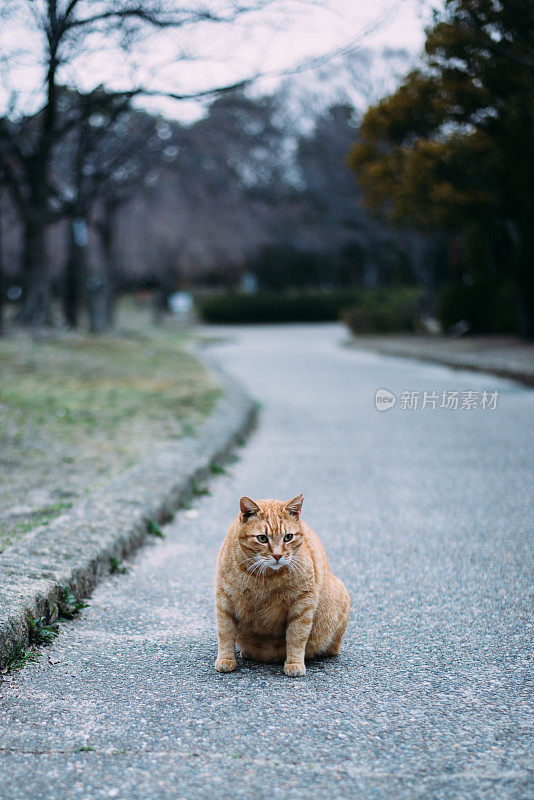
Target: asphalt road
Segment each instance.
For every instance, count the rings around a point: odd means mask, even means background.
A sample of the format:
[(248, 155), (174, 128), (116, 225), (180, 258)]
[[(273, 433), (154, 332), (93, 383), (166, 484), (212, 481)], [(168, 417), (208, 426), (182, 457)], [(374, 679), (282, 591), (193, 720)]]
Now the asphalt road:
[[(221, 800), (296, 799), (531, 798), (532, 708), (528, 668), (531, 642), (529, 584), (532, 573), (533, 391), (495, 378), (341, 348), (342, 328), (326, 326), (223, 329), (234, 341), (210, 348), (219, 361), (246, 384), (263, 406), (260, 425), (227, 474), (213, 478), (211, 495), (199, 498), (166, 529), (166, 539), (137, 553), (129, 575), (115, 576), (97, 589), (88, 608), (35, 663), (0, 685), (0, 800), (83, 798)], [(322, 538), (333, 569), (345, 582), (352, 596), (352, 614), (340, 657), (310, 663), (305, 679), (286, 678), (280, 666), (240, 663), (238, 671), (224, 676), (213, 672), (216, 645), (212, 592), (216, 554), (228, 525), (237, 512), (238, 496), (289, 498), (302, 491), (305, 496), (303, 516)], [(452, 391), (499, 392), (497, 409), (409, 409), (374, 410), (374, 392), (379, 387), (395, 392)]]

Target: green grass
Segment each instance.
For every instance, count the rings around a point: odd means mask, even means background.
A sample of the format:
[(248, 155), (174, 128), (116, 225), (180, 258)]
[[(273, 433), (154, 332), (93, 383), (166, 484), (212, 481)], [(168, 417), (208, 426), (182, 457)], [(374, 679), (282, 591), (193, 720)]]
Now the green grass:
[(26, 522), (15, 523), (11, 531), (11, 538), (16, 538), (17, 535), (21, 535), (28, 532), (33, 529), (44, 525), (48, 525), (50, 522), (64, 511), (68, 510), (73, 506), (71, 501), (66, 503), (57, 503), (45, 506), (37, 510), (31, 514), (31, 518)]
[(117, 333), (100, 337), (72, 334), (36, 341), (19, 332), (10, 332), (0, 343), (0, 551), (17, 538), (40, 525), (48, 524), (81, 496), (111, 480), (127, 468), (183, 437), (194, 435), (199, 423), (212, 409), (220, 391), (215, 381), (188, 351), (189, 339), (181, 329), (169, 322), (155, 328), (150, 321), (150, 314), (127, 303), (118, 317), (124, 321)]

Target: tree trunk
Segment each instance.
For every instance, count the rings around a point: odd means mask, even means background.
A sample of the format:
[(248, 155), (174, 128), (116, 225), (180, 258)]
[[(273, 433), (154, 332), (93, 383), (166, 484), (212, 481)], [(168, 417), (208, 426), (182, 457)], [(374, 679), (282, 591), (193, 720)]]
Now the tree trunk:
[(23, 305), (18, 320), (23, 324), (33, 328), (43, 327), (50, 322), (51, 313), (50, 304), (50, 282), (47, 274), (46, 255), (46, 217), (44, 209), (34, 208), (28, 210), (24, 221), (23, 280)]
[(115, 320), (116, 298), (116, 286), (114, 252), (113, 244), (116, 224), (116, 213), (119, 203), (116, 198), (111, 195), (103, 201), (103, 215), (97, 226), (102, 246), (103, 260), (101, 269), (90, 277), (88, 284), (88, 310), (90, 322), (90, 328), (93, 333), (102, 333), (113, 327)]
[(87, 224), (85, 216), (79, 215), (69, 219), (69, 251), (66, 264), (63, 306), (65, 321), (71, 327), (76, 329), (79, 325), (80, 310), (85, 289), (87, 270), (87, 247), (88, 243)]
[(115, 268), (113, 244), (116, 224), (116, 213), (118, 206), (118, 201), (112, 196), (108, 196), (104, 203), (104, 218), (100, 229), (104, 258), (104, 268), (105, 274), (104, 281), (105, 309), (106, 323), (108, 328), (113, 327), (115, 321), (116, 299), (116, 272)]
[(2, 235), (3, 231), (2, 202), (2, 194), (0, 190), (0, 337), (5, 333), (5, 316), (4, 312), (5, 304), (5, 284), (3, 266), (3, 242)]
[(89, 321), (89, 328), (91, 333), (98, 334), (105, 332), (108, 328), (107, 319), (107, 315), (105, 277), (100, 273), (94, 273), (88, 277), (86, 284), (87, 300), (87, 309)]

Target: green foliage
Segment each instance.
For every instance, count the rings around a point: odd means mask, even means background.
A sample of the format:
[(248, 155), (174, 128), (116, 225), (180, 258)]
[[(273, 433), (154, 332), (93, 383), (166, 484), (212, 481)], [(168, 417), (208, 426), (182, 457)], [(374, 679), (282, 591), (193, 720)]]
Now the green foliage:
[[(409, 147), (404, 144), (395, 145), (386, 151), (377, 143), (372, 147), (368, 142), (355, 145), (348, 161), (357, 172), (369, 204), (377, 210), (386, 210), (393, 223), (408, 224), (425, 231), (441, 228), (461, 229), (466, 221), (482, 221), (498, 214), (496, 191), (496, 176), (494, 159), (488, 148), (487, 134), (478, 132), (467, 135), (456, 133), (445, 140), (414, 140)], [(372, 109), (367, 113), (372, 117)], [(392, 97), (390, 104), (395, 105)]]
[[(2, 673), (18, 670), (37, 658), (36, 647), (50, 645), (59, 634), (59, 625), (55, 622), (51, 622), (48, 615), (33, 619), (30, 615), (28, 629), (29, 648), (20, 642), (16, 642), (12, 645)], [(70, 588), (65, 586), (60, 589), (58, 604), (58, 621), (62, 622), (72, 619), (84, 608), (89, 605), (85, 602), (77, 600)]]
[(360, 302), (348, 309), (342, 317), (353, 333), (357, 334), (376, 333), (403, 332), (413, 331), (417, 323), (420, 299), (420, 291), (412, 288), (403, 288), (399, 289), (369, 291), (362, 296)]
[(193, 495), (198, 497), (202, 496), (206, 496), (211, 494), (209, 487), (207, 485), (200, 483), (194, 480), (191, 485), (191, 490)]
[(110, 556), (110, 574), (127, 574), (130, 570), (130, 568), (122, 564), (122, 563), (116, 556)]
[(329, 279), (327, 260), (315, 252), (309, 252), (298, 250), (285, 244), (272, 245), (264, 249), (251, 266), (252, 270), (258, 279), (262, 290), (278, 292), (294, 287), (300, 287), (317, 286), (321, 281)]
[[(493, 275), (501, 285), (514, 280), (521, 305), (521, 331), (534, 336), (534, 272), (532, 265), (534, 218), (534, 53), (534, 3), (530, 0), (501, 1), (493, 0), (446, 0), (444, 9), (435, 15), (433, 27), (427, 32), (423, 67), (408, 74), (397, 91), (367, 111), (360, 129), (360, 137), (348, 157), (349, 165), (355, 170), (370, 205), (394, 221), (421, 229), (442, 229), (472, 236), (474, 231), (483, 244), (496, 237), (506, 241), (508, 255), (496, 262), (489, 247), (482, 273), (488, 281)], [(465, 252), (463, 268), (473, 272)], [(462, 302), (468, 302), (469, 291), (462, 296)]]
[(15, 642), (11, 647), (4, 667), (2, 672), (10, 672), (20, 669), (30, 662), (35, 661), (37, 657), (36, 654), (32, 648), (28, 648), (19, 642)]
[(164, 534), (161, 527), (157, 521), (153, 520), (149, 520), (147, 524), (147, 530), (149, 534), (155, 537), (163, 539), (164, 538)]
[(57, 624), (47, 622), (46, 616), (36, 619), (30, 616), (29, 625), (29, 640), (31, 645), (49, 645), (58, 636), (59, 628)]
[(59, 611), (59, 618), (63, 620), (69, 620), (74, 618), (84, 608), (88, 607), (89, 604), (76, 598), (70, 587), (65, 586), (60, 589), (58, 605)]
[(210, 471), (212, 475), (227, 475), (228, 473), (224, 466), (216, 462), (212, 461), (210, 465)]
[(460, 281), (452, 283), (444, 287), (437, 298), (437, 315), (445, 332), (459, 320), (467, 320), (470, 325), (470, 333), (487, 333), (512, 332), (517, 329), (517, 313), (514, 301), (514, 287), (511, 282), (504, 284), (488, 279), (480, 279), (474, 281), (472, 285), (466, 285)]
[(241, 293), (226, 293), (197, 299), (197, 306), (202, 318), (207, 322), (228, 324), (237, 323), (269, 323), (292, 322), (333, 321), (338, 319), (342, 311), (357, 302), (361, 295), (361, 290), (338, 290), (330, 292), (313, 291), (283, 294), (269, 293), (247, 294)]

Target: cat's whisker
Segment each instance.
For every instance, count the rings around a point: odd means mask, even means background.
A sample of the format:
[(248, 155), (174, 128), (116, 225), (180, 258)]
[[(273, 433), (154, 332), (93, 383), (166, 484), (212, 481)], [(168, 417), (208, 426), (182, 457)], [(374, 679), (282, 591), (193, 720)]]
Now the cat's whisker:
[(295, 554), (292, 556), (292, 560), (294, 560), (296, 564), (304, 565), (304, 561), (300, 555)]
[(292, 565), (295, 572), (297, 574), (301, 577), (305, 578), (305, 571), (303, 563), (296, 556), (291, 559), (290, 565)]
[(255, 572), (260, 573), (262, 565), (262, 561), (258, 559), (252, 559), (253, 563), (247, 568), (246, 572), (249, 573), (248, 576), (247, 581), (245, 585), (245, 590), (247, 589), (250, 581)]

